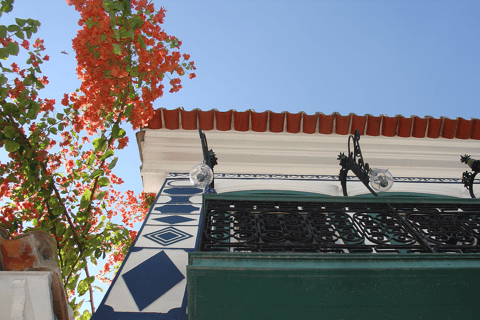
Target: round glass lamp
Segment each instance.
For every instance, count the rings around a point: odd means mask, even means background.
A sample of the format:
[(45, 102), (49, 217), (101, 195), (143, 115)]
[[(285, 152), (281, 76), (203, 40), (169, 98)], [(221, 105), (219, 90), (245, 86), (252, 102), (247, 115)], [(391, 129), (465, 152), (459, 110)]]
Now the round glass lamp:
[(388, 191), (392, 186), (394, 181), (393, 176), (388, 170), (380, 169), (372, 169), (370, 175), (370, 184), (371, 186), (375, 191), (382, 192)]
[(207, 165), (203, 163), (197, 165), (192, 168), (189, 175), (191, 183), (198, 187), (200, 187), (204, 188), (209, 185), (210, 185), (213, 179), (213, 172), (211, 168)]

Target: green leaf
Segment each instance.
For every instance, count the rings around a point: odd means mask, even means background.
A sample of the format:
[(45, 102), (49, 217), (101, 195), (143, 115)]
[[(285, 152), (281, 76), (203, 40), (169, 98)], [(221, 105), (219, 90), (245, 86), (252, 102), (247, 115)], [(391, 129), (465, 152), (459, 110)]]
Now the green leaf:
[(95, 155), (96, 157), (95, 153), (92, 152), (90, 156), (87, 160), (87, 165), (90, 166), (92, 165), (95, 159)]
[(82, 314), (78, 319), (81, 320), (87, 320), (91, 319), (92, 315), (89, 311), (90, 310), (84, 310)]
[(5, 150), (9, 152), (13, 152), (17, 151), (20, 147), (20, 146), (17, 142), (10, 140), (6, 140), (5, 143)]
[(102, 149), (106, 143), (108, 141), (104, 138), (95, 138), (92, 143), (95, 149), (95, 151), (98, 151)]
[(27, 21), (23, 19), (17, 18), (15, 18), (16, 23), (21, 27), (23, 27), (26, 23)]
[(63, 120), (64, 114), (60, 113), (57, 113), (56, 118), (59, 120)]
[[(73, 278), (70, 279), (70, 280), (68, 284), (67, 283), (67, 288), (71, 290), (74, 290), (77, 284), (80, 274), (75, 275)], [(83, 303), (83, 302), (84, 301), (80, 302)]]
[(60, 222), (56, 224), (56, 232), (55, 232), (57, 237), (63, 236), (64, 234), (66, 229), (64, 224)]
[(118, 55), (122, 55), (122, 50), (120, 45), (114, 43), (113, 45), (114, 53)]
[(94, 282), (95, 278), (95, 276), (89, 276), (91, 277), (86, 277), (88, 278), (84, 279), (87, 284), (90, 284)]
[(100, 159), (101, 161), (110, 157), (114, 155), (114, 151), (109, 149), (110, 150), (108, 150), (104, 153)]
[(22, 31), (17, 31), (15, 34), (17, 37), (23, 40), (25, 37)]
[(3, 25), (0, 25), (0, 37), (2, 38), (6, 38), (7, 27)]
[(100, 192), (96, 197), (96, 200), (102, 200), (104, 197), (106, 193), (106, 191), (104, 191)]
[(105, 41), (106, 39), (106, 37), (103, 33), (101, 36), (101, 41)]
[(7, 29), (10, 32), (14, 32), (21, 31), (21, 28), (19, 26), (15, 25), (9, 25)]
[(34, 119), (36, 118), (37, 114), (36, 110), (33, 108), (29, 108), (27, 112), (27, 117), (33, 120)]
[(15, 138), (15, 135), (16, 131), (13, 125), (8, 125), (3, 128), (3, 133), (7, 138), (11, 139)]
[(114, 29), (113, 31), (115, 36), (115, 39), (118, 41), (120, 41), (120, 33), (118, 29)]
[(18, 44), (15, 42), (9, 42), (8, 44), (7, 42), (6, 48), (7, 50), (10, 55), (14, 55), (16, 56), (18, 54), (19, 50)]
[(108, 186), (110, 183), (109, 179), (106, 177), (102, 177), (98, 179), (98, 183), (101, 187)]
[(3, 59), (4, 60), (8, 58), (9, 54), (8, 50), (6, 49), (8, 48), (0, 48), (0, 59)]
[(91, 175), (90, 177), (93, 178), (91, 179), (98, 177), (96, 176), (100, 176), (103, 172), (104, 171), (100, 169), (96, 169)]
[(16, 105), (12, 103), (6, 103), (2, 106), (5, 113), (10, 114), (15, 113), (18, 109)]
[(88, 190), (85, 190), (82, 196), (80, 203), (80, 208), (83, 208), (81, 209), (88, 207), (91, 201), (91, 191), (87, 189)]
[(56, 124), (56, 120), (53, 118), (48, 118), (47, 121), (50, 125), (52, 125)]
[(77, 289), (78, 296), (82, 296), (83, 295), (87, 292), (89, 288), (89, 284), (85, 280), (81, 280), (78, 284)]
[(109, 168), (110, 170), (114, 168), (118, 160), (118, 157), (115, 157), (112, 161), (108, 166), (108, 170)]
[(126, 109), (124, 113), (124, 115), (128, 118), (129, 118), (133, 109), (133, 104), (129, 104)]
[(104, 291), (101, 287), (95, 286), (91, 286), (95, 289), (98, 290), (103, 293)]

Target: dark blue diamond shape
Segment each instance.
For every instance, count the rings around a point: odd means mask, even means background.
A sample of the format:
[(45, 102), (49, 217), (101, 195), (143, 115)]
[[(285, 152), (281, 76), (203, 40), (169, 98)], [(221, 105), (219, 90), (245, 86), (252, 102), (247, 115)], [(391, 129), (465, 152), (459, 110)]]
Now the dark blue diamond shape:
[(143, 236), (155, 242), (164, 246), (167, 246), (180, 241), (193, 237), (193, 236), (183, 231), (177, 229), (173, 227), (169, 227), (150, 233)]
[(178, 269), (168, 256), (162, 251), (154, 256), (138, 265), (138, 266), (122, 275), (125, 282), (136, 304), (140, 311), (148, 306), (184, 279), (185, 277)]
[(176, 237), (177, 235), (173, 233), (169, 232), (165, 233), (164, 233), (159, 236), (162, 239), (166, 241), (170, 240), (171, 239)]
[(170, 224), (176, 224), (195, 220), (193, 219), (180, 216), (168, 216), (166, 217), (156, 218), (152, 220), (154, 220)]

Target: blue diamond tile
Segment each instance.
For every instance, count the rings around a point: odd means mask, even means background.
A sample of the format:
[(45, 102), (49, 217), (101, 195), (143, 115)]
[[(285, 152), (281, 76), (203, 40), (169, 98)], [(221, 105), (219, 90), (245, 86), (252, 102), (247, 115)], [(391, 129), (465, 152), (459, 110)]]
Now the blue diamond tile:
[(194, 237), (193, 236), (183, 231), (177, 229), (173, 227), (169, 227), (150, 233), (143, 236), (155, 242), (164, 246), (167, 246), (189, 238)]
[(155, 208), (154, 211), (157, 211), (163, 213), (192, 213), (190, 212), (201, 210), (197, 207), (195, 207), (191, 205), (163, 205)]
[(163, 251), (143, 262), (131, 270), (123, 274), (122, 276), (139, 310), (141, 311), (167, 292), (184, 279), (185, 277), (178, 269), (168, 256)]
[(168, 216), (166, 217), (156, 218), (152, 220), (154, 220), (170, 224), (177, 224), (187, 222), (195, 220), (193, 219), (180, 216)]

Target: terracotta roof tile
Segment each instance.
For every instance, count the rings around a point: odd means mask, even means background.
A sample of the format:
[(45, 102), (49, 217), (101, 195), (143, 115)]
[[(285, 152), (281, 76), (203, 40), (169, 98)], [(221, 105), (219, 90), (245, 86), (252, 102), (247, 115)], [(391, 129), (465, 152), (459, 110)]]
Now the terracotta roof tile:
[(455, 137), (459, 139), (467, 139), (470, 137), (473, 121), (471, 120), (466, 120), (462, 118), (458, 118), (457, 127)]
[(213, 130), (214, 128), (214, 110), (205, 111), (199, 110), (198, 111), (199, 123), (201, 130)]
[(216, 121), (216, 125), (217, 125), (216, 129), (222, 131), (228, 131), (232, 129), (232, 110), (230, 110), (225, 112), (215, 111)]
[(367, 125), (366, 134), (372, 136), (379, 136), (380, 134), (382, 121), (382, 117), (380, 116), (376, 117), (371, 115), (368, 115), (366, 116), (367, 120)]
[(364, 135), (365, 128), (367, 120), (367, 117), (365, 116), (359, 116), (355, 114), (353, 114), (352, 117), (352, 126), (350, 132), (351, 134), (355, 133), (355, 130), (359, 130), (360, 134), (363, 135)]
[(382, 121), (382, 129), (381, 134), (384, 136), (392, 137), (396, 135), (397, 128), (398, 124), (398, 116), (393, 117), (383, 116)]
[(418, 138), (424, 138), (426, 134), (426, 130), (428, 122), (428, 118), (420, 118), (416, 116), (414, 116), (413, 119), (413, 125), (412, 132), (412, 136)]
[(452, 139), (456, 136), (455, 135), (457, 120), (450, 119), (448, 118), (444, 118), (443, 121), (442, 136), (443, 138)]
[[(318, 114), (312, 115), (308, 115), (304, 113), (303, 114), (303, 132), (305, 133), (312, 134), (316, 132), (317, 122), (318, 118)], [(480, 132), (480, 124), (479, 126), (479, 134)]]
[(266, 112), (259, 113), (255, 112), (251, 112), (251, 118), (252, 130), (256, 132), (266, 132), (267, 130), (267, 125), (268, 111), (264, 111)]
[(291, 114), (292, 113), (287, 113), (287, 132), (294, 133), (299, 133), (301, 129), (301, 120), (303, 113), (302, 111), (301, 113)]
[(269, 111), (268, 111), (270, 115), (270, 121), (269, 123), (271, 132), (279, 133), (284, 131), (285, 113), (277, 113)]
[(165, 110), (164, 108), (163, 113), (166, 128), (172, 130), (179, 129), (179, 109), (169, 110)]
[(385, 115), (373, 116), (368, 114), (363, 116), (352, 114), (344, 116), (338, 113), (328, 115), (318, 112), (313, 115), (308, 115), (303, 112), (295, 113), (284, 112), (278, 113), (270, 111), (258, 112), (251, 110), (240, 112), (233, 110), (222, 112), (215, 110), (204, 111), (197, 109), (186, 111), (181, 108), (170, 110), (162, 108), (155, 111), (155, 116), (149, 122), (148, 129), (160, 129), (164, 127), (171, 130), (179, 129), (194, 130), (199, 126), (203, 130), (210, 130), (215, 129), (223, 131), (234, 130), (238, 131), (273, 132), (305, 133), (312, 134), (316, 133), (325, 134), (335, 133), (345, 135), (353, 133), (358, 129), (362, 135), (378, 136), (380, 135), (389, 137), (398, 136), (402, 137), (464, 139), (471, 139), (480, 140), (480, 119), (467, 120), (462, 118), (452, 119), (442, 117), (437, 119), (429, 116), (423, 118), (412, 116), (407, 118), (400, 115), (389, 117)]
[(319, 131), (317, 132), (324, 134), (329, 134), (333, 133), (334, 123), (335, 114), (329, 115), (325, 115), (322, 113), (320, 113), (319, 116)]
[(186, 130), (192, 130), (197, 129), (197, 110), (187, 111), (181, 109), (180, 114), (181, 112), (181, 116), (182, 128)]
[(403, 116), (399, 116), (398, 119), (398, 136), (403, 137), (409, 137), (411, 136), (412, 128), (413, 118), (404, 118)]
[(250, 126), (250, 111), (248, 110), (243, 112), (233, 111), (234, 117), (234, 122), (235, 130), (238, 131), (248, 131)]

